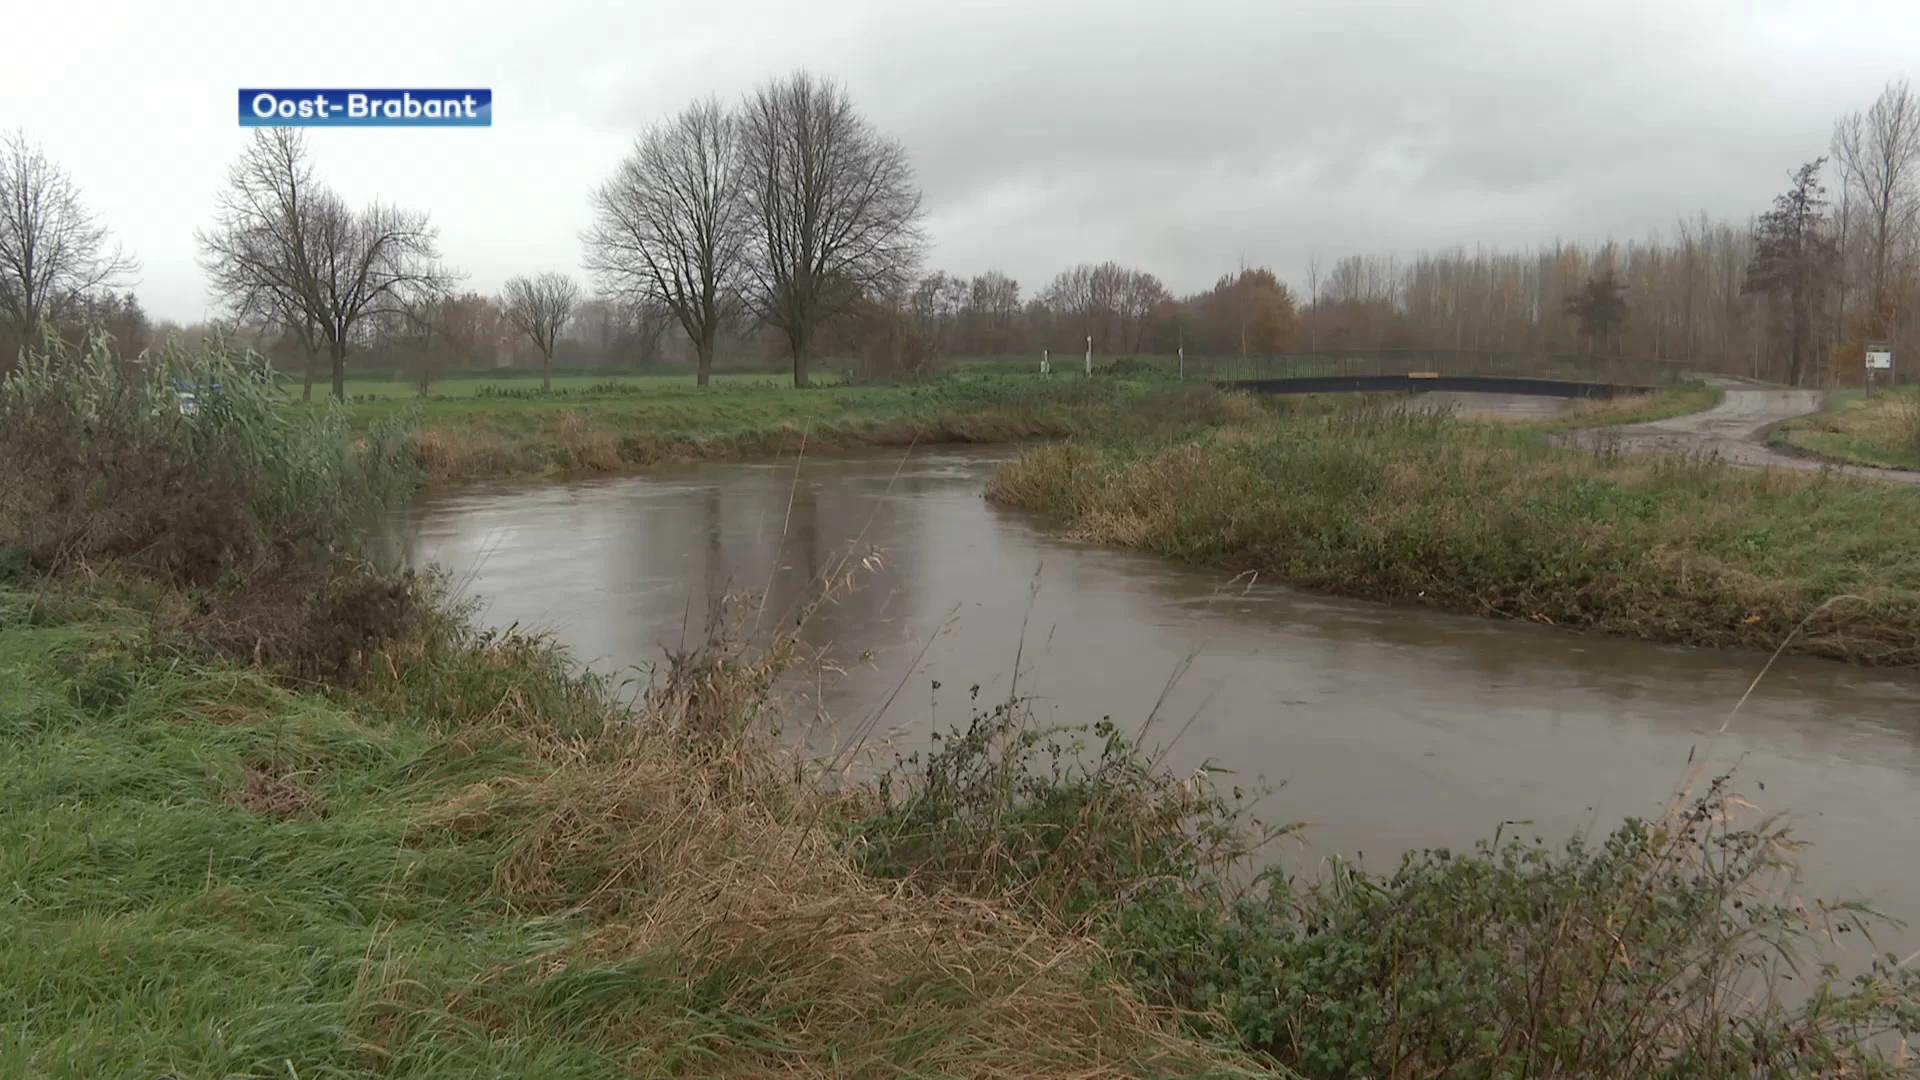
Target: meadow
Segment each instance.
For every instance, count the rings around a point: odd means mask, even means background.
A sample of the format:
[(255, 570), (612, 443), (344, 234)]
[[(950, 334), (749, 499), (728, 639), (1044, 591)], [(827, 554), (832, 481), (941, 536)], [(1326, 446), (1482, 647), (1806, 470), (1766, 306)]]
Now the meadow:
[(1805, 451), (1830, 460), (1872, 467), (1920, 469), (1920, 387), (1883, 388), (1870, 396), (1860, 389), (1831, 392), (1820, 414), (1788, 421), (1775, 428), (1772, 441), (1787, 448)]

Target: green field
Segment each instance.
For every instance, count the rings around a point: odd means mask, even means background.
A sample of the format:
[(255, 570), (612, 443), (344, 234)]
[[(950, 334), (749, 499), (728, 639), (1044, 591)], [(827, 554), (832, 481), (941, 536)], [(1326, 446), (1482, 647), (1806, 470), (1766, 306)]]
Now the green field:
[(1200, 385), (1112, 378), (958, 375), (920, 383), (893, 385), (828, 385), (799, 390), (768, 379), (738, 379), (704, 389), (670, 382), (596, 383), (576, 392), (545, 394), (512, 386), (459, 395), (357, 400), (347, 407), (353, 423), (366, 430), (382, 422), (398, 423), (410, 430), (422, 464), (435, 482), (617, 471), (669, 460), (773, 456), (806, 448), (819, 453), (847, 447), (1017, 442), (1095, 432), (1208, 422), (1256, 411), (1312, 407), (1311, 402), (1253, 402)]
[(1872, 467), (1920, 469), (1920, 386), (1878, 390), (1871, 398), (1862, 389), (1829, 393), (1825, 408), (1818, 415), (1786, 421), (1774, 430), (1773, 441), (1837, 461)]
[[(670, 460), (771, 456), (808, 447), (817, 453), (850, 447), (1015, 442), (1076, 436), (1128, 433), (1256, 415), (1323, 412), (1344, 407), (1340, 395), (1250, 397), (1221, 394), (1199, 379), (1182, 382), (1155, 367), (1124, 362), (1089, 379), (1072, 371), (1045, 378), (995, 361), (956, 362), (953, 372), (940, 378), (884, 385), (832, 383), (797, 390), (780, 376), (740, 374), (716, 376), (712, 387), (698, 388), (688, 375), (571, 373), (556, 377), (551, 393), (541, 391), (537, 375), (470, 376), (446, 380), (424, 398), (402, 381), (363, 379), (350, 382), (349, 416), (362, 429), (384, 422), (401, 423), (412, 432), (422, 465), (435, 482), (618, 471)], [(1526, 425), (1541, 430), (1644, 421), (1709, 407), (1720, 399), (1717, 390), (1685, 383), (1647, 396), (1579, 407), (1561, 420)]]
[(1550, 421), (1525, 424), (1535, 430), (1558, 432), (1590, 427), (1645, 423), (1707, 410), (1719, 405), (1724, 398), (1724, 390), (1701, 382), (1686, 382), (1661, 388), (1648, 395), (1626, 395), (1603, 401), (1575, 402), (1560, 416)]

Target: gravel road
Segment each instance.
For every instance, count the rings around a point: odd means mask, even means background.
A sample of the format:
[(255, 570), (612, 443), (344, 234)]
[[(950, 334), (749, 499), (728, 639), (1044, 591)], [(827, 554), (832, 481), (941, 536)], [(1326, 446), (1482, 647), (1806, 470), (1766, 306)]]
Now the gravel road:
[(1561, 436), (1563, 443), (1590, 448), (1609, 441), (1631, 451), (1714, 453), (1729, 463), (1765, 468), (1776, 467), (1808, 471), (1831, 470), (1844, 474), (1899, 483), (1920, 485), (1920, 472), (1833, 464), (1777, 450), (1765, 443), (1766, 429), (1777, 422), (1820, 411), (1823, 395), (1814, 390), (1762, 388), (1734, 378), (1710, 377), (1706, 381), (1725, 390), (1724, 402), (1709, 410), (1659, 421), (1608, 428), (1586, 429)]

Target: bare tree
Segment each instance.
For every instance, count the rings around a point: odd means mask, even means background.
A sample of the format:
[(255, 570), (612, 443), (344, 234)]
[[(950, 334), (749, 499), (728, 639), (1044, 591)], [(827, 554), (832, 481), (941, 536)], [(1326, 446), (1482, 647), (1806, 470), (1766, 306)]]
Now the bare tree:
[(1317, 251), (1309, 254), (1307, 265), (1307, 278), (1309, 294), (1308, 314), (1309, 352), (1317, 351), (1317, 335), (1318, 307), (1320, 299), (1320, 285), (1322, 273), (1321, 259)]
[(213, 290), (237, 316), (262, 316), (298, 333), (305, 326), (330, 354), (334, 397), (344, 400), (345, 359), (357, 329), (370, 317), (400, 313), (446, 291), (453, 277), (439, 265), (436, 234), (425, 214), (374, 203), (356, 212), (314, 179), (303, 134), (296, 128), (260, 129), (231, 170), (214, 229), (195, 233)]
[(903, 288), (917, 263), (921, 246), (920, 199), (905, 152), (899, 142), (881, 136), (856, 112), (845, 88), (801, 72), (762, 87), (744, 103), (741, 136), (747, 203), (757, 249), (749, 268), (761, 316), (786, 335), (792, 355), (795, 386), (804, 386), (817, 332), (823, 321), (848, 311), (864, 296), (890, 296)]
[(509, 322), (532, 340), (543, 356), (543, 390), (551, 390), (551, 371), (555, 344), (560, 332), (571, 318), (581, 299), (580, 286), (567, 275), (549, 272), (530, 278), (523, 276), (507, 280), (503, 294), (502, 307)]
[(974, 350), (985, 353), (1011, 351), (1019, 336), (1019, 321), (1022, 308), (1019, 282), (999, 271), (988, 271), (975, 277), (970, 284), (969, 308), (976, 323), (976, 340), (971, 343)]
[(709, 385), (716, 339), (723, 324), (736, 314), (751, 232), (745, 212), (738, 141), (739, 122), (713, 98), (692, 105), (675, 118), (652, 128), (641, 137), (612, 180), (593, 194), (596, 221), (585, 238), (589, 268), (598, 274), (605, 291), (632, 302), (653, 304), (668, 309), (696, 347), (698, 386)]
[[(137, 264), (116, 248), (109, 249), (107, 229), (96, 223), (67, 174), (17, 131), (0, 138), (0, 324), (23, 344), (44, 325), (64, 315), (95, 290), (113, 287), (138, 270)], [(0, 358), (0, 370), (4, 370), (11, 356)]]
[(1916, 172), (1920, 172), (1920, 104), (1905, 78), (1887, 85), (1873, 106), (1864, 114), (1855, 112), (1837, 123), (1831, 148), (1849, 193), (1857, 191), (1865, 203), (1871, 263), (1870, 305), (1886, 284), (1895, 245), (1910, 235), (1920, 210), (1920, 188), (1916, 188)]

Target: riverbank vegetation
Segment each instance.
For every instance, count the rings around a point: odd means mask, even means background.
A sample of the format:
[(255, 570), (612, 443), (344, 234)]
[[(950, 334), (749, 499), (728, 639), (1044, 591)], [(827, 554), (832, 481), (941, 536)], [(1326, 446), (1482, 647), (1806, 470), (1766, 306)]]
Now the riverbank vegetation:
[(1920, 492), (1837, 477), (1742, 470), (1694, 457), (1621, 455), (1603, 441), (1590, 453), (1553, 446), (1532, 434), (1376, 406), (1170, 439), (1061, 444), (1032, 451), (997, 472), (988, 494), (1003, 505), (1039, 510), (1076, 538), (1120, 544), (1343, 595), (1409, 603), (1676, 643), (1790, 650), (1869, 664), (1920, 664), (1920, 566), (1910, 556), (1920, 540)]
[[(359, 558), (358, 521), (411, 467), (405, 444), (347, 433), (321, 412), (286, 413), (226, 357), (172, 358), (177, 371), (130, 371), (97, 354), (29, 365), (0, 389), (0, 739), (0, 814), (11, 837), (0, 920), (0, 1074), (75, 1079), (105, 1075), (414, 1077), (799, 1076), (869, 1075), (1080, 1076), (1258, 1075), (1266, 1071), (1234, 1048), (1205, 1045), (1112, 977), (1087, 939), (966, 897), (914, 897), (859, 871), (828, 821), (847, 798), (772, 737), (770, 688), (793, 643), (719, 641), (678, 660), (638, 699), (577, 672), (546, 642), (475, 629), (428, 578), (386, 575)], [(163, 376), (187, 370), (226, 388), (184, 411)]]
[(1784, 422), (1774, 430), (1773, 442), (1839, 462), (1872, 467), (1920, 470), (1920, 387), (1882, 389), (1869, 398), (1862, 390), (1830, 394), (1824, 409), (1818, 414)]
[[(645, 378), (612, 379), (562, 378), (547, 392), (523, 379), (488, 382), (419, 400), (361, 394), (347, 410), (355, 425), (401, 424), (409, 430), (422, 473), (433, 483), (511, 478), (605, 474), (671, 461), (764, 457), (885, 447), (1012, 443), (1071, 437), (1140, 437), (1278, 416), (1315, 415), (1350, 407), (1351, 395), (1253, 396), (1220, 392), (1204, 381), (1180, 382), (1168, 373), (1115, 363), (1090, 379), (1076, 373), (1043, 378), (1027, 373), (957, 373), (940, 378), (888, 384), (846, 383), (797, 391), (769, 378), (716, 376), (709, 388), (695, 388), (688, 379)], [(1688, 382), (1649, 395), (1573, 407), (1561, 418), (1527, 425), (1547, 431), (1638, 422), (1709, 408), (1720, 399), (1718, 390)]]
[[(15, 840), (0, 867), (0, 1072), (62, 1080), (105, 1075), (560, 1078), (621, 1076), (1308, 1077), (1900, 1075), (1902, 1036), (1920, 1022), (1912, 976), (1888, 961), (1811, 997), (1770, 992), (1827, 927), (1870, 928), (1865, 911), (1791, 906), (1772, 887), (1791, 848), (1772, 826), (1736, 827), (1737, 800), (1717, 781), (1661, 819), (1558, 850), (1503, 842), (1474, 852), (1417, 854), (1385, 878), (1343, 868), (1315, 882), (1247, 872), (1266, 829), (1206, 776), (1171, 776), (1106, 722), (1085, 731), (1039, 729), (1020, 701), (980, 706), (970, 727), (872, 780), (802, 756), (779, 736), (778, 675), (808, 659), (790, 628), (767, 639), (720, 632), (634, 689), (579, 673), (545, 640), (477, 629), (430, 576), (391, 576), (358, 557), (362, 517), (410, 480), (406, 443), (340, 427), (334, 414), (286, 413), (225, 357), (169, 358), (226, 388), (184, 411), (158, 371), (128, 371), (98, 356), (25, 369), (0, 395), (0, 791), (0, 823)], [(854, 584), (852, 552), (812, 602)]]
[(1570, 431), (1584, 428), (1644, 423), (1705, 411), (1718, 406), (1724, 399), (1725, 391), (1697, 379), (1662, 387), (1650, 394), (1638, 395), (1622, 395), (1609, 399), (1589, 399), (1572, 402), (1564, 412), (1550, 421), (1528, 423), (1529, 428), (1548, 431)]
[(410, 429), (419, 464), (434, 482), (532, 476), (606, 473), (669, 461), (823, 453), (864, 447), (1015, 442), (1099, 433), (1137, 433), (1243, 420), (1274, 412), (1327, 407), (1322, 403), (1266, 401), (1221, 393), (1207, 386), (1114, 379), (959, 376), (921, 383), (823, 386), (802, 391), (767, 383), (691, 388), (628, 389), (617, 383), (588, 388), (569, 396), (511, 392), (432, 400), (397, 413), (391, 405), (354, 406), (356, 421), (370, 425), (398, 415)]

